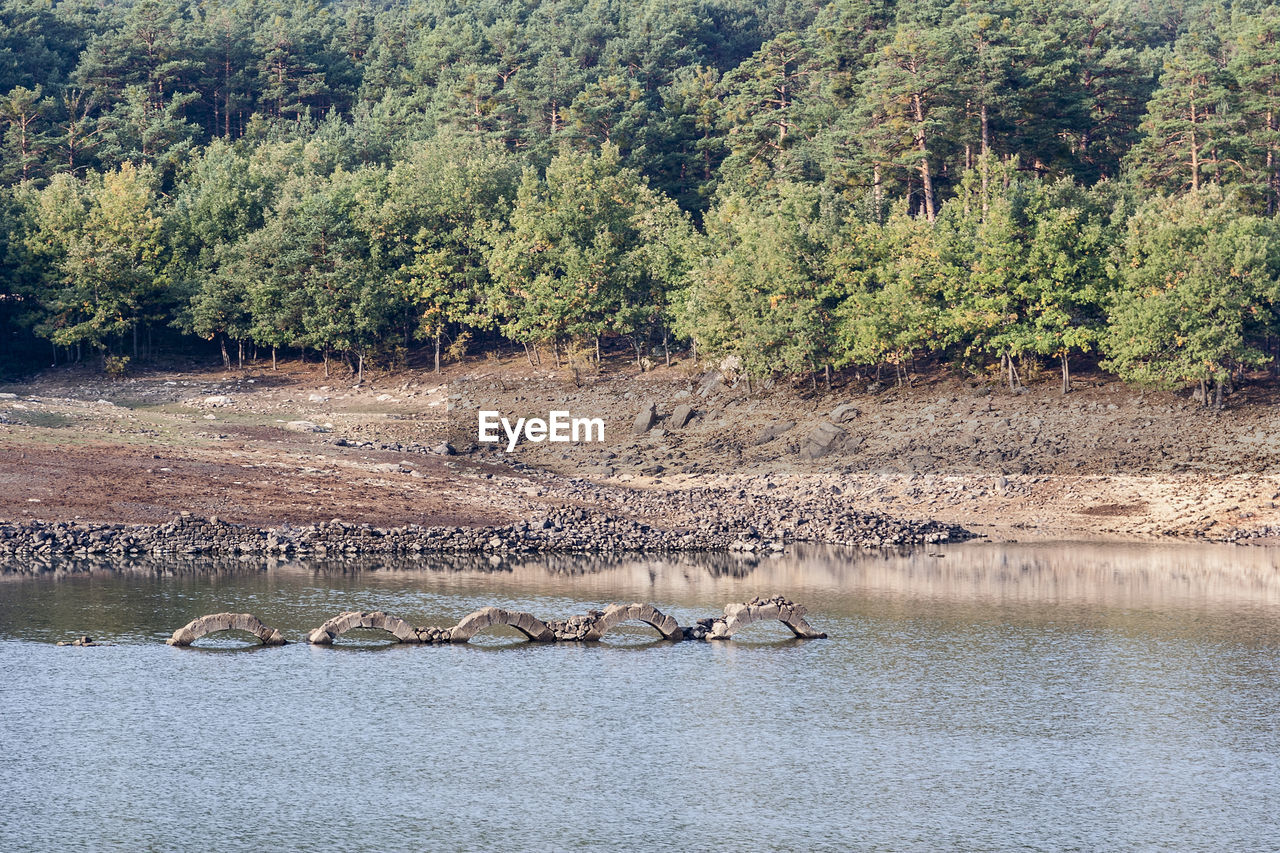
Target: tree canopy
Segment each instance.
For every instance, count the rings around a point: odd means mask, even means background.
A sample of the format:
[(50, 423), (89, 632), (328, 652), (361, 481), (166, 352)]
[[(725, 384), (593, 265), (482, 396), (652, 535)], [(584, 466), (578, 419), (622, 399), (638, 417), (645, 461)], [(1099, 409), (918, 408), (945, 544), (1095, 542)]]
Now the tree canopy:
[(533, 361), (624, 342), (640, 362), (684, 345), (705, 356), (736, 356), (749, 376), (830, 377), (833, 370), (892, 367), (899, 382), (922, 355), (1019, 386), (1041, 360), (1057, 366), (1069, 391), (1071, 359), (1095, 352), (1126, 381), (1226, 390), (1272, 358), (1277, 329), (1272, 234), (1280, 202), (1280, 13), (1270, 2), (1092, 0), (1068, 4), (958, 0), (645, 0), (636, 3), (535, 0), (370, 4), (361, 0), (122, 0), (100, 3), (0, 0), (0, 360), (9, 365), (95, 353), (137, 356), (140, 331), (219, 341), (227, 365), (245, 349), (299, 347), (352, 365), (394, 363), (417, 345), (433, 349), (435, 367), (470, 340), (481, 346), (524, 345)]

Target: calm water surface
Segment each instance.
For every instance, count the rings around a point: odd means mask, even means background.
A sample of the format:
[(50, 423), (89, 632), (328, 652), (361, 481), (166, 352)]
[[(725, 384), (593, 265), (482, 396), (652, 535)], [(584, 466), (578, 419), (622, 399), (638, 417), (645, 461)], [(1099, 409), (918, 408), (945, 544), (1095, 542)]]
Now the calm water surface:
[[(629, 848), (963, 850), (1280, 850), (1280, 553), (1262, 549), (1080, 545), (971, 545), (903, 555), (806, 553), (756, 562), (726, 557), (612, 561), (560, 559), (519, 563), (173, 564), (0, 580), (0, 849), (554, 849)], [(344, 609), (383, 609), (419, 624), (448, 625), (490, 603), (559, 618), (612, 602), (649, 601), (686, 623), (751, 596), (778, 592), (805, 603), (826, 641), (794, 642), (778, 624), (755, 625), (730, 643), (660, 643), (646, 626), (629, 626), (594, 646), (533, 646), (499, 632), (463, 647), (383, 647), (375, 634), (339, 647), (244, 648), (232, 634), (207, 639), (208, 648), (174, 649), (161, 642), (177, 627), (205, 612), (250, 610), (294, 639)], [(90, 648), (55, 647), (84, 632), (113, 645)]]

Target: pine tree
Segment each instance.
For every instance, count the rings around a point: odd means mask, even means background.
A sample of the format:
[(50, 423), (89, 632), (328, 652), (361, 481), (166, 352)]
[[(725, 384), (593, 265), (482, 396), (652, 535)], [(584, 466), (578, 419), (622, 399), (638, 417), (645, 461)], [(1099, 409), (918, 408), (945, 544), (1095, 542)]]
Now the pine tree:
[(1207, 26), (1195, 28), (1180, 38), (1166, 58), (1159, 87), (1151, 98), (1142, 126), (1143, 136), (1129, 156), (1144, 185), (1166, 191), (1197, 190), (1206, 182), (1238, 181), (1243, 177), (1236, 151), (1242, 124), (1233, 82), (1225, 67), (1221, 44), (1216, 30)]
[(1239, 86), (1240, 109), (1245, 123), (1245, 149), (1242, 154), (1246, 176), (1264, 199), (1265, 210), (1270, 216), (1280, 212), (1280, 11), (1269, 5), (1253, 13), (1242, 13), (1235, 26), (1234, 53), (1230, 65), (1230, 70)]
[(940, 137), (946, 128), (945, 114), (953, 97), (952, 86), (957, 76), (949, 61), (956, 55), (950, 31), (918, 20), (909, 20), (897, 26), (892, 39), (882, 49), (877, 62), (867, 73), (863, 82), (863, 111), (871, 117), (870, 125), (875, 147), (885, 152), (892, 166), (913, 171), (919, 176), (921, 191), (920, 208), (931, 223), (936, 219), (939, 206), (935, 177)]

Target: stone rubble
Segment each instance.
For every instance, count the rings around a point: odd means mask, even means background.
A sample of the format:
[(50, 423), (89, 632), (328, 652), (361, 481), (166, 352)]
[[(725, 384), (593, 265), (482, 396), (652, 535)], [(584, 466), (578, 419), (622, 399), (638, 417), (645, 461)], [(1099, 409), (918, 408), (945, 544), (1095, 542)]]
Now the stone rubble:
[[(974, 536), (959, 526), (935, 522), (906, 521), (877, 514), (849, 511), (820, 515), (809, 509), (781, 505), (762, 512), (746, 502), (733, 512), (717, 513), (723, 502), (738, 505), (745, 496), (719, 495), (722, 490), (698, 489), (702, 501), (670, 515), (686, 523), (662, 530), (621, 513), (575, 507), (550, 508), (542, 517), (498, 527), (450, 527), (415, 525), (385, 528), (336, 520), (306, 525), (259, 528), (183, 514), (162, 525), (131, 525), (58, 521), (0, 522), (0, 565), (24, 561), (49, 564), (55, 558), (228, 555), (337, 557), (363, 554), (480, 553), (488, 554), (719, 551), (778, 552), (791, 542), (815, 542), (868, 548), (964, 541)], [(659, 509), (663, 496), (637, 493), (633, 510)]]

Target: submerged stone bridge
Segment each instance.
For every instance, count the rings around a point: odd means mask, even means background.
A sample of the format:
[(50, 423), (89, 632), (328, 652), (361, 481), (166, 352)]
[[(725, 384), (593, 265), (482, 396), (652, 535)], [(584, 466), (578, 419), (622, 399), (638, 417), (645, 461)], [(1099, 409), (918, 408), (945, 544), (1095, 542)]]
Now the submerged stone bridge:
[(166, 640), (167, 644), (177, 646), (187, 646), (208, 634), (230, 630), (244, 631), (253, 634), (265, 645), (283, 645), (287, 642), (279, 630), (266, 625), (251, 614), (243, 613), (219, 613), (204, 616), (196, 619), (175, 631), (171, 637)]
[[(531, 642), (592, 642), (601, 640), (607, 632), (623, 622), (641, 622), (654, 628), (664, 640), (725, 640), (756, 621), (779, 620), (799, 639), (826, 638), (805, 620), (805, 608), (779, 595), (726, 605), (723, 616), (701, 619), (686, 628), (650, 604), (614, 605), (563, 620), (545, 622), (530, 613), (489, 606), (473, 612), (451, 627), (415, 627), (405, 620), (381, 611), (344, 611), (307, 634), (307, 643), (326, 646), (348, 631), (359, 628), (385, 631), (396, 642), (426, 644), (465, 643), (491, 627), (506, 626), (516, 629)], [(277, 629), (268, 627), (249, 614), (222, 613), (202, 617), (175, 631), (167, 643), (183, 647), (212, 632), (228, 630), (248, 631), (270, 646), (286, 642)]]

